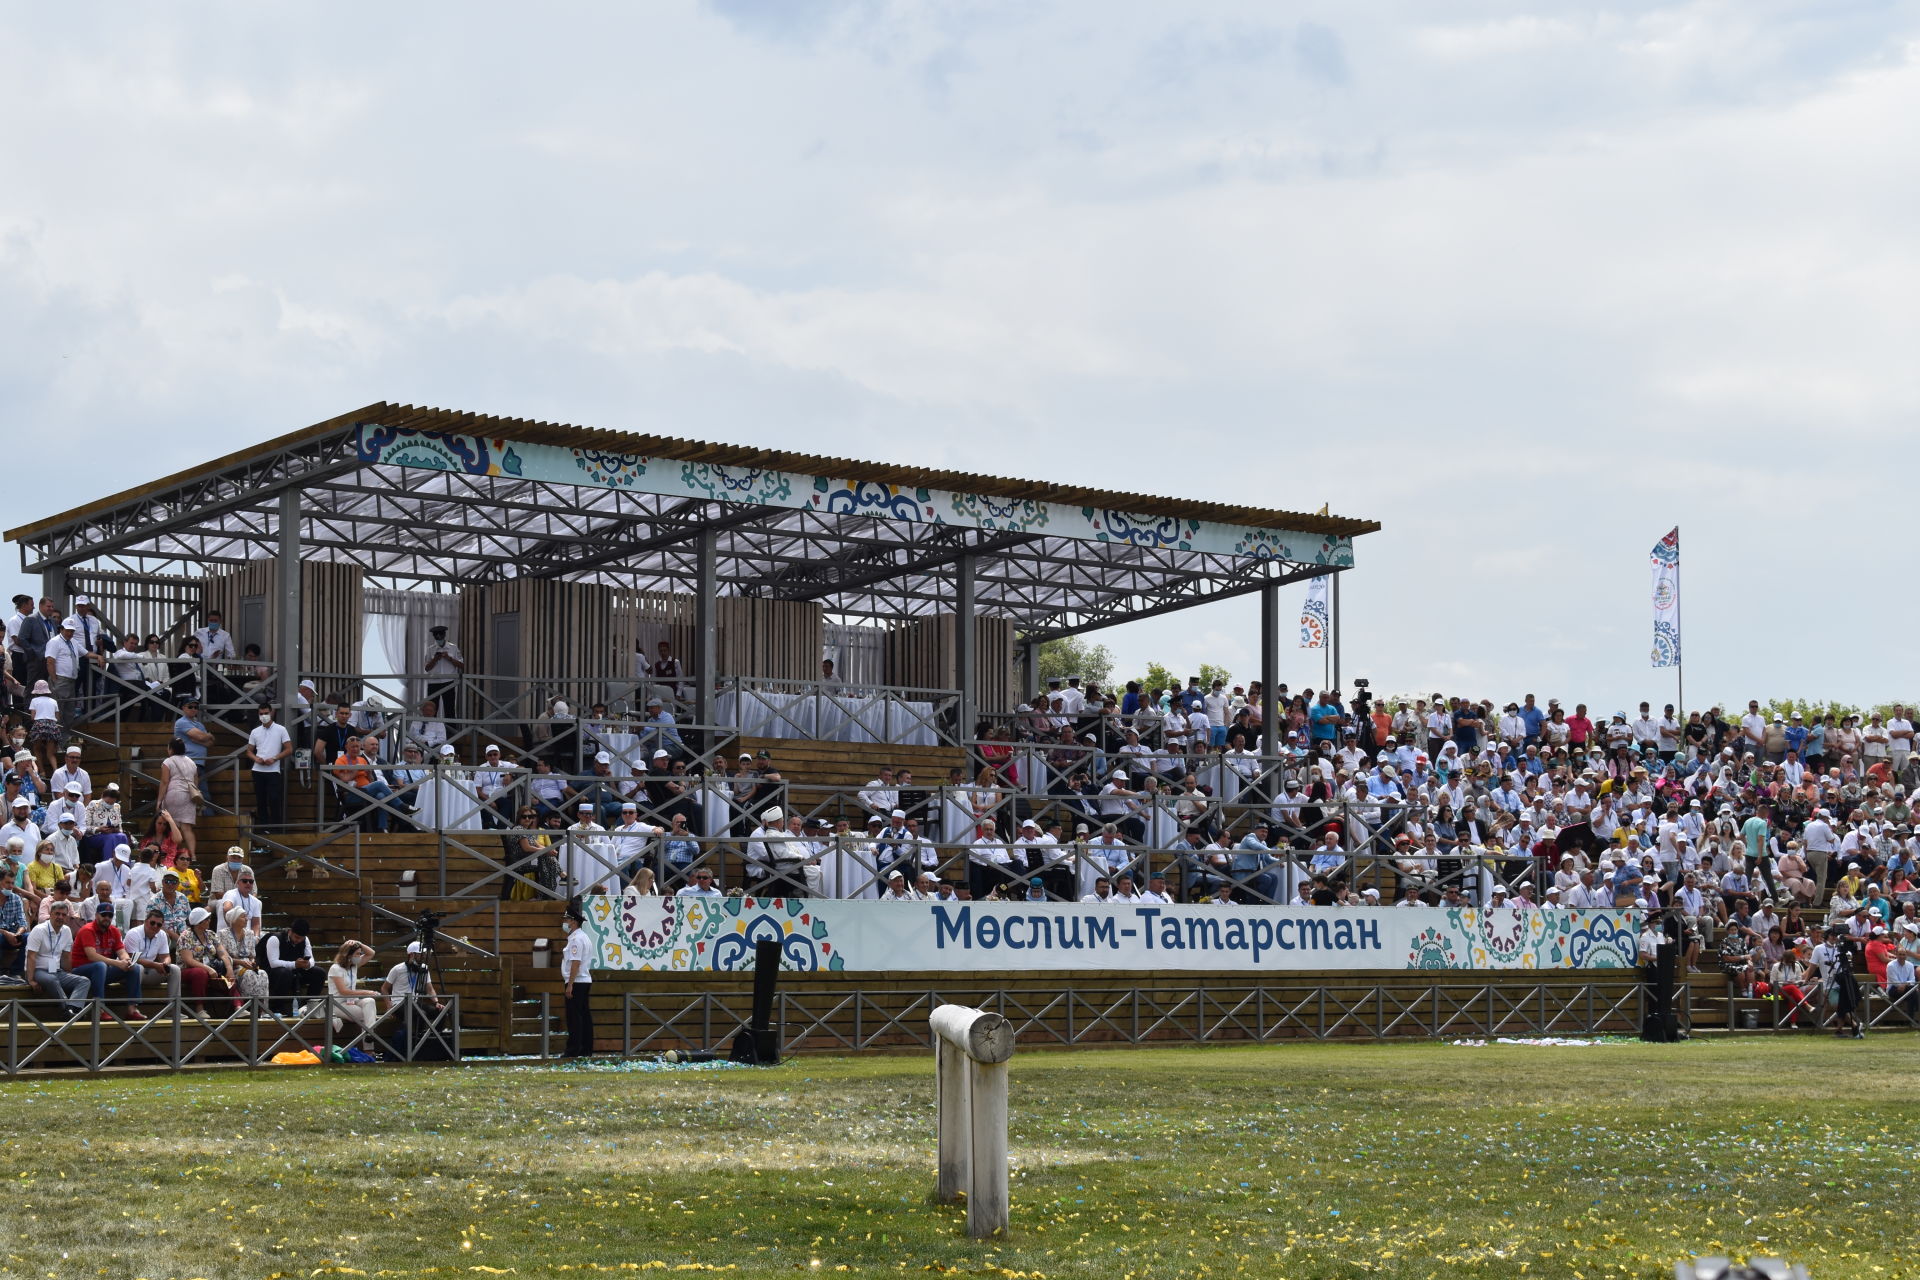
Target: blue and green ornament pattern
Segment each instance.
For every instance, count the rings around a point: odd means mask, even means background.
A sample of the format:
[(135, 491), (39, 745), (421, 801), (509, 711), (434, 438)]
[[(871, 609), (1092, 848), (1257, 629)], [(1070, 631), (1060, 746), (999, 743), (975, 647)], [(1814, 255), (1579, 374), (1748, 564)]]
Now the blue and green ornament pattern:
[(1555, 910), (1483, 909), (1464, 908), (1446, 911), (1444, 924), (1430, 926), (1415, 936), (1407, 958), (1408, 969), (1516, 969), (1625, 968), (1634, 966), (1638, 957), (1634, 912), (1567, 912)]
[(753, 968), (756, 944), (764, 938), (780, 944), (783, 968), (796, 971), (840, 971), (846, 966), (826, 922), (815, 914), (806, 900), (793, 898), (646, 896), (630, 891), (619, 897), (604, 895), (584, 899), (586, 933), (593, 950), (592, 968), (649, 971), (747, 971)]

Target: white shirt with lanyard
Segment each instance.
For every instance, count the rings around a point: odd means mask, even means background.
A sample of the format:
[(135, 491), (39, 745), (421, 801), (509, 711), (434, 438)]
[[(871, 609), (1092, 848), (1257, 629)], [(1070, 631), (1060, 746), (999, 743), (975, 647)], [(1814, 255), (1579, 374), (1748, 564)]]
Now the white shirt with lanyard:
[[(583, 929), (577, 928), (569, 935), (563, 951), (562, 966), (563, 982), (591, 983), (591, 954), (588, 940)], [(578, 965), (577, 974), (575, 969), (576, 961)]]

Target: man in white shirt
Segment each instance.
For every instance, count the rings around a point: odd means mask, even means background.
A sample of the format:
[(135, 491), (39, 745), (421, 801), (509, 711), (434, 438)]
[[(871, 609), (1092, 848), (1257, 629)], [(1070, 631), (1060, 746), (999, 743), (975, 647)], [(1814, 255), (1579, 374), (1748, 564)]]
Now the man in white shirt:
[(251, 870), (243, 867), (234, 877), (234, 886), (221, 897), (219, 915), (223, 920), (230, 911), (237, 907), (246, 914), (249, 930), (259, 930), (262, 913), (262, 901), (255, 891), (255, 875)]
[(74, 942), (71, 920), (71, 909), (66, 902), (51, 903), (49, 919), (36, 925), (28, 934), (26, 963), (29, 982), (37, 994), (60, 1002), (63, 1011), (68, 1018), (80, 1015), (85, 1009), (83, 1002), (91, 990), (88, 980), (69, 971)]
[(206, 624), (194, 631), (193, 638), (198, 641), (200, 657), (209, 662), (220, 660), (232, 660), (236, 654), (231, 633), (224, 628), (223, 616), (219, 610), (209, 610), (206, 615)]
[(423, 755), (430, 756), (449, 740), (446, 724), (439, 714), (437, 703), (430, 698), (422, 703), (417, 717), (409, 722), (406, 734), (407, 740), (421, 747)]
[(974, 900), (984, 899), (996, 887), (1008, 881), (1013, 859), (1007, 844), (998, 837), (995, 820), (988, 818), (980, 823), (981, 834), (968, 847), (968, 864), (969, 886)]
[(561, 857), (563, 875), (568, 883), (570, 896), (604, 891), (604, 886), (610, 882), (618, 884), (618, 863), (611, 848), (606, 828), (594, 820), (595, 812), (591, 802), (583, 802), (578, 806), (576, 822), (566, 828), (566, 838)]
[(1897, 776), (1905, 769), (1913, 750), (1915, 730), (1907, 708), (1896, 705), (1885, 725), (1888, 742), (1890, 768)]
[(1642, 751), (1659, 749), (1660, 733), (1660, 722), (1652, 716), (1649, 702), (1639, 703), (1638, 715), (1631, 724), (1632, 739), (1636, 747)]
[(786, 835), (785, 815), (783, 810), (776, 806), (767, 808), (760, 816), (760, 824), (752, 831), (744, 848), (744, 858), (748, 892), (758, 894), (763, 893), (766, 885), (775, 875), (776, 851)]
[(164, 912), (155, 906), (144, 911), (142, 923), (125, 934), (124, 943), (127, 952), (141, 972), (142, 990), (163, 984), (168, 1001), (178, 1000), (180, 990), (180, 967), (172, 962), (172, 942), (164, 927)]
[(698, 898), (718, 898), (724, 896), (713, 884), (713, 874), (711, 870), (703, 866), (697, 868), (688, 876), (687, 883), (679, 890), (677, 895)]
[(85, 808), (81, 800), (79, 783), (68, 783), (65, 791), (47, 805), (44, 814), (44, 828), (55, 830), (63, 820), (71, 818), (75, 825), (75, 834), (86, 835)]
[(279, 831), (286, 822), (284, 761), (293, 753), (292, 737), (285, 727), (276, 723), (272, 706), (263, 705), (258, 709), (256, 725), (250, 730), (246, 752), (251, 763), (249, 771), (254, 792), (255, 826), (264, 831)]
[(638, 869), (645, 864), (648, 842), (665, 832), (663, 828), (639, 821), (636, 802), (627, 801), (622, 804), (620, 819), (609, 834), (609, 842), (616, 865), (615, 884), (624, 884), (631, 880)]
[(81, 766), (82, 748), (77, 743), (66, 746), (63, 765), (54, 771), (48, 780), (50, 788), (56, 793), (64, 793), (70, 784), (78, 784), (80, 794), (84, 800), (92, 800), (93, 786), (89, 773)]
[(571, 1058), (591, 1055), (595, 1049), (591, 1002), (591, 971), (592, 949), (583, 928), (585, 915), (578, 906), (569, 906), (562, 921), (567, 937), (561, 959), (567, 1040), (564, 1056)]
[(459, 646), (448, 640), (448, 628), (443, 624), (429, 628), (430, 639), (424, 661), (424, 672), (427, 678), (426, 697), (435, 702), (442, 715), (453, 716), (458, 715), (455, 698), (459, 683), (467, 665)]
[(1736, 746), (1740, 752), (1757, 756), (1763, 756), (1767, 724), (1757, 700), (1750, 700), (1748, 712), (1741, 719), (1741, 734)]
[(883, 765), (878, 771), (878, 776), (867, 784), (858, 794), (859, 801), (867, 812), (886, 820), (898, 806), (898, 790), (895, 782), (893, 768)]

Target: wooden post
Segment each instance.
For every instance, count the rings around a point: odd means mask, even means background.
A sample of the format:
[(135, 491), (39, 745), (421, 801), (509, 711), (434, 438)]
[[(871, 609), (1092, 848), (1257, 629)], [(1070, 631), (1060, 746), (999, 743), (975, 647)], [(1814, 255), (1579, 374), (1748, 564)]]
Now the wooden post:
[(967, 1195), (969, 1236), (977, 1240), (1003, 1236), (1009, 1228), (1007, 1063), (1014, 1049), (1014, 1030), (1005, 1016), (959, 1005), (941, 1005), (929, 1017), (935, 1039), (938, 1103), (938, 1160), (936, 1201), (953, 1202), (964, 1185)]

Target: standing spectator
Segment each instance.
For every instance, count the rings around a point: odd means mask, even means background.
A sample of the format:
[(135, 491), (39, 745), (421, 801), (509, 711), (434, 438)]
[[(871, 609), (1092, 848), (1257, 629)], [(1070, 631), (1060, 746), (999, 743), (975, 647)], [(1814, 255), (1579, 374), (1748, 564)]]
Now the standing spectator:
[(591, 1007), (591, 952), (583, 928), (584, 914), (578, 905), (569, 905), (562, 921), (567, 936), (562, 956), (562, 968), (567, 1041), (564, 1056), (568, 1058), (590, 1056), (594, 1050), (594, 1032)]
[[(4, 623), (5, 660), (12, 683), (22, 692), (13, 696), (8, 705), (0, 709), (19, 714), (25, 714), (23, 695), (37, 677), (30, 676), (27, 650), (21, 640), (21, 629), (35, 616), (32, 598), (24, 594), (17, 594), (12, 597), (14, 611), (6, 616)], [(45, 639), (44, 635), (39, 642), (44, 648)]]
[(43, 678), (34, 683), (28, 704), (29, 742), (34, 756), (47, 776), (54, 772), (54, 750), (64, 735), (60, 718), (61, 704), (53, 697), (48, 682)]
[(185, 849), (195, 850), (199, 799), (199, 764), (191, 757), (186, 741), (177, 735), (169, 743), (169, 755), (162, 765), (160, 807), (179, 832)]
[(194, 631), (192, 638), (197, 644), (200, 658), (208, 662), (234, 660), (235, 651), (231, 633), (225, 630), (223, 615), (219, 610), (211, 610), (206, 613), (206, 624)]
[(279, 831), (285, 824), (285, 779), (282, 763), (293, 753), (292, 737), (285, 727), (275, 722), (271, 705), (261, 705), (258, 711), (257, 724), (250, 732), (246, 751), (251, 764), (250, 770), (255, 802), (255, 825), (263, 831)]
[(426, 697), (436, 704), (440, 715), (457, 718), (459, 686), (467, 666), (460, 648), (448, 639), (448, 626), (436, 625), (428, 629), (431, 640), (427, 650), (424, 669), (427, 680)]

